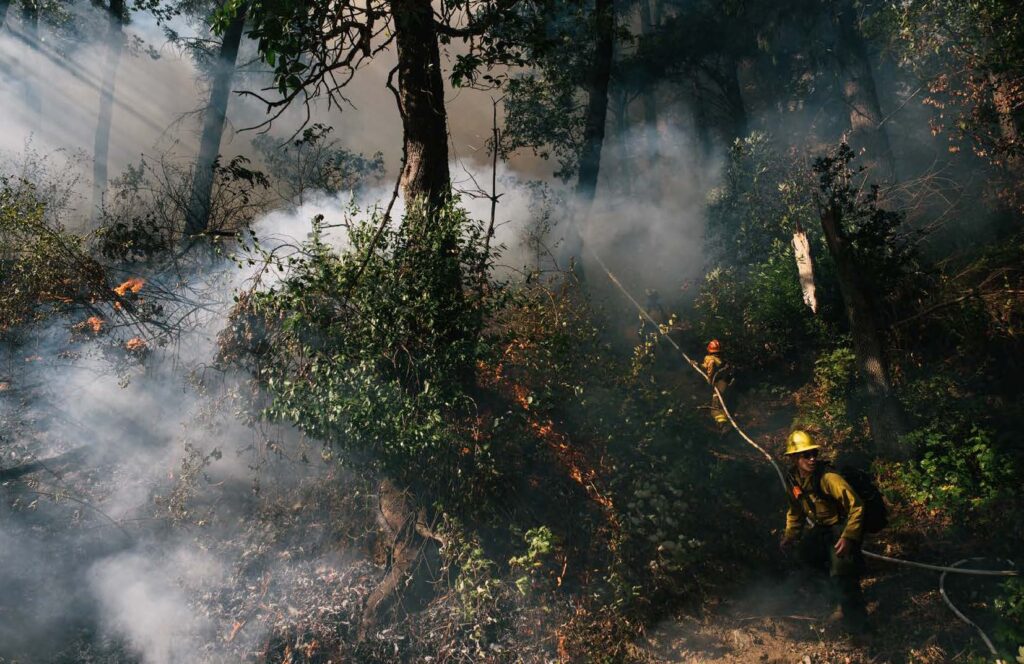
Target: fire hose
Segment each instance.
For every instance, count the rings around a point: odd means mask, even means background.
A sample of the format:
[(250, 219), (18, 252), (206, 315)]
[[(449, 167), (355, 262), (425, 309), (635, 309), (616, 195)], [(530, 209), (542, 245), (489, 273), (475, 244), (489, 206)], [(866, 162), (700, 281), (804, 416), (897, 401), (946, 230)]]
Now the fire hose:
[[(755, 442), (738, 424), (729, 410), (720, 391), (700, 366), (691, 358), (668, 333), (666, 329), (656, 321), (651, 316), (612, 272), (589, 244), (584, 244), (588, 251), (610, 280), (638, 311), (642, 318), (651, 324), (658, 333), (660, 338), (668, 342), (679, 354), (684, 361), (692, 368), (711, 386), (719, 406), (731, 426), (747, 444), (753, 447), (770, 462), (777, 474), (785, 494), (789, 494), (789, 487), (785, 475), (779, 465), (769, 452)], [(1002, 662), (994, 645), (984, 631), (974, 622), (965, 616), (950, 600), (945, 590), (945, 579), (949, 573), (968, 575), (999, 577), (1013, 577), (1020, 576), (1020, 572), (1014, 569), (1000, 570), (982, 570), (964, 569), (959, 566), (971, 561), (984, 560), (984, 558), (971, 558), (960, 560), (948, 566), (936, 565), (887, 556), (862, 549), (862, 554), (866, 557), (894, 564), (941, 572), (939, 588), (944, 602), (959, 619), (976, 630), (997, 663)], [(1008, 561), (1012, 567), (1013, 562)]]

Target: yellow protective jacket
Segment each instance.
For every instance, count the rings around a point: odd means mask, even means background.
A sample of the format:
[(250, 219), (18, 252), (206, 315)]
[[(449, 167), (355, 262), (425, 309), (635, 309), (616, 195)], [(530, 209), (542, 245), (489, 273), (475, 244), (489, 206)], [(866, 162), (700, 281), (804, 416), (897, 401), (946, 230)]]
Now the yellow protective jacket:
[(791, 475), (792, 484), (784, 538), (788, 541), (795, 539), (803, 528), (807, 516), (815, 525), (830, 526), (838, 524), (845, 516), (846, 524), (840, 537), (857, 542), (861, 542), (863, 535), (863, 501), (842, 476), (835, 472), (827, 470), (823, 473), (816, 473), (810, 476), (801, 476), (798, 472)]
[(702, 367), (709, 380), (714, 380), (715, 374), (719, 371), (723, 364), (722, 359), (717, 355), (713, 354), (709, 354), (704, 357), (702, 364)]

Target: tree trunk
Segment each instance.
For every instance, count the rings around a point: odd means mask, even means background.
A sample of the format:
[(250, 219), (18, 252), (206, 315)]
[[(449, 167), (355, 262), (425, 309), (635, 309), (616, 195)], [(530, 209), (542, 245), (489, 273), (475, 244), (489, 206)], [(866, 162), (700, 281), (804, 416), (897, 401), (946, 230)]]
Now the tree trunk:
[(595, 194), (600, 168), (602, 147), (604, 142), (608, 104), (608, 94), (612, 63), (614, 43), (613, 39), (614, 19), (612, 0), (595, 0), (594, 18), (595, 22), (595, 43), (590, 73), (587, 84), (588, 99), (585, 120), (576, 194), (582, 203), (584, 216), (588, 213)]
[(108, 156), (116, 76), (123, 45), (122, 34), (122, 20), (124, 9), (124, 0), (110, 0), (108, 12), (108, 47), (106, 69), (102, 86), (97, 125), (94, 141), (94, 155), (92, 213), (95, 220), (101, 209), (108, 182)]
[(629, 128), (629, 99), (625, 89), (620, 89), (614, 96), (614, 109), (615, 143), (617, 143), (620, 158), (617, 167), (617, 180), (614, 189), (621, 194), (628, 195), (632, 192), (634, 173), (631, 167), (634, 156), (628, 136)]
[(907, 432), (906, 419), (892, 386), (872, 305), (867, 291), (860, 277), (860, 269), (842, 232), (840, 212), (833, 204), (821, 213), (821, 224), (829, 251), (836, 265), (838, 279), (852, 336), (857, 366), (867, 398), (867, 414), (873, 440), (877, 451), (890, 458), (899, 459), (909, 457), (909, 452), (900, 441), (900, 436)]
[[(38, 65), (39, 49), (39, 0), (22, 0), (21, 9), (22, 28), (31, 47), (31, 57), (37, 61), (33, 64), (33, 68)], [(31, 114), (31, 126), (37, 130), (41, 127), (40, 119), (42, 110), (41, 100), (34, 85), (29, 85), (26, 95), (26, 102)]]
[(357, 640), (362, 641), (375, 632), (386, 615), (393, 611), (416, 611), (434, 595), (430, 585), (432, 573), (438, 572), (440, 560), (436, 537), (430, 531), (426, 522), (426, 510), (415, 507), (415, 502), (407, 492), (400, 490), (390, 479), (379, 482), (377, 523), (378, 529), (379, 554), (384, 560), (386, 571), (383, 578), (367, 597), (357, 632)]
[(1014, 104), (1014, 95), (1011, 89), (1011, 85), (1004, 74), (989, 73), (989, 81), (992, 87), (992, 99), (994, 108), (996, 112), (1000, 138), (1003, 149), (1001, 150), (1006, 168), (1015, 175), (1021, 175), (1022, 167), (1022, 154), (1024, 147), (1021, 143), (1021, 130)]
[(608, 94), (614, 48), (614, 13), (612, 0), (595, 0), (594, 16), (595, 44), (586, 87), (588, 95), (574, 204), (570, 213), (571, 217), (565, 235), (565, 251), (574, 262), (571, 268), (579, 281), (586, 281), (582, 263), (583, 239), (580, 229), (590, 215), (600, 170), (602, 148), (604, 143), (608, 106)]
[(4, 26), (9, 6), (9, 0), (0, 0), (0, 30)]
[(896, 176), (895, 164), (887, 132), (881, 125), (883, 119), (871, 65), (866, 46), (858, 27), (856, 11), (852, 3), (848, 0), (842, 3), (837, 17), (838, 25), (838, 39), (837, 50), (840, 72), (840, 87), (843, 100), (849, 110), (850, 132), (849, 143), (858, 152), (863, 149), (866, 155), (866, 161), (876, 166), (883, 180), (894, 181)]
[(220, 149), (229, 97), (244, 26), (247, 6), (243, 4), (222, 37), (221, 47), (215, 65), (209, 103), (203, 113), (203, 126), (193, 179), (192, 190), (186, 224), (186, 235), (196, 235), (204, 232), (208, 229), (215, 166)]
[(728, 143), (732, 144), (735, 140), (744, 138), (749, 134), (748, 118), (742, 94), (742, 90), (739, 77), (739, 70), (750, 63), (741, 60), (731, 59), (728, 64), (728, 68), (724, 76), (724, 92), (728, 115)]
[(40, 0), (22, 0), (21, 5), (21, 15), (24, 31), (29, 38), (33, 41), (33, 46), (35, 46), (35, 41), (38, 36), (39, 12), (39, 4)]
[(450, 185), (446, 117), (443, 83), (437, 37), (433, 22), (433, 12), (430, 0), (390, 0), (398, 54), (399, 107), (403, 124), (405, 163), (401, 179), (401, 185), (407, 204), (419, 198), (432, 208), (441, 207), (448, 196)]
[(695, 72), (691, 79), (693, 94), (693, 118), (699, 147), (702, 157), (708, 156), (712, 151), (713, 145), (705, 97), (700, 80), (700, 74)]
[[(647, 146), (649, 162), (652, 169), (656, 167), (659, 155), (659, 150), (657, 136), (657, 115), (656, 82), (652, 80), (650, 76), (645, 76), (644, 87), (641, 97), (644, 121), (644, 133)], [(644, 37), (648, 37), (653, 33), (655, 26), (651, 6), (655, 0), (640, 0), (641, 26), (641, 33)]]

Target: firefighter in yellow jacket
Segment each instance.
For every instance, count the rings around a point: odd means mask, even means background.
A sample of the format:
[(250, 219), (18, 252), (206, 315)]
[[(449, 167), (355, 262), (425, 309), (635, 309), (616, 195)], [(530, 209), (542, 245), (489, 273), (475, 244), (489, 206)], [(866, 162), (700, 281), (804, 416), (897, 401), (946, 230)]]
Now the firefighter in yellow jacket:
[(712, 393), (711, 404), (711, 414), (721, 433), (725, 431), (728, 420), (718, 395), (724, 394), (728, 384), (729, 366), (723, 362), (721, 351), (721, 343), (716, 339), (712, 339), (707, 346), (707, 354), (704, 358), (701, 366), (707, 377), (709, 383), (719, 390), (717, 394)]
[(865, 608), (860, 586), (860, 579), (864, 565), (860, 547), (863, 535), (863, 502), (847, 481), (839, 474), (818, 464), (820, 447), (806, 431), (796, 430), (791, 433), (787, 442), (786, 456), (794, 461), (790, 478), (791, 491), (782, 546), (785, 551), (795, 544), (799, 558), (804, 565), (823, 572), (827, 567), (834, 594), (840, 605), (834, 617), (841, 618), (852, 631), (861, 631), (865, 626)]

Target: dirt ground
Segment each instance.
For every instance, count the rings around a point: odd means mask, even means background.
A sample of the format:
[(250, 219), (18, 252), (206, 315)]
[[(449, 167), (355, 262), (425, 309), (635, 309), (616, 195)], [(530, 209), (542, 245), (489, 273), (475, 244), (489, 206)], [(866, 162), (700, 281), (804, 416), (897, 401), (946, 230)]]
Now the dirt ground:
[[(969, 627), (957, 620), (942, 602), (937, 589), (927, 590), (928, 582), (937, 580), (927, 574), (914, 578), (887, 570), (876, 570), (865, 582), (870, 624), (868, 633), (857, 636), (848, 635), (840, 625), (828, 621), (832, 609), (813, 587), (799, 585), (791, 579), (764, 583), (712, 607), (700, 618), (682, 617), (663, 623), (648, 633), (647, 641), (639, 647), (651, 662), (696, 664), (758, 662), (781, 664), (855, 664), (968, 662), (970, 655), (984, 652), (984, 646)], [(969, 608), (970, 602), (964, 601), (960, 608)]]

